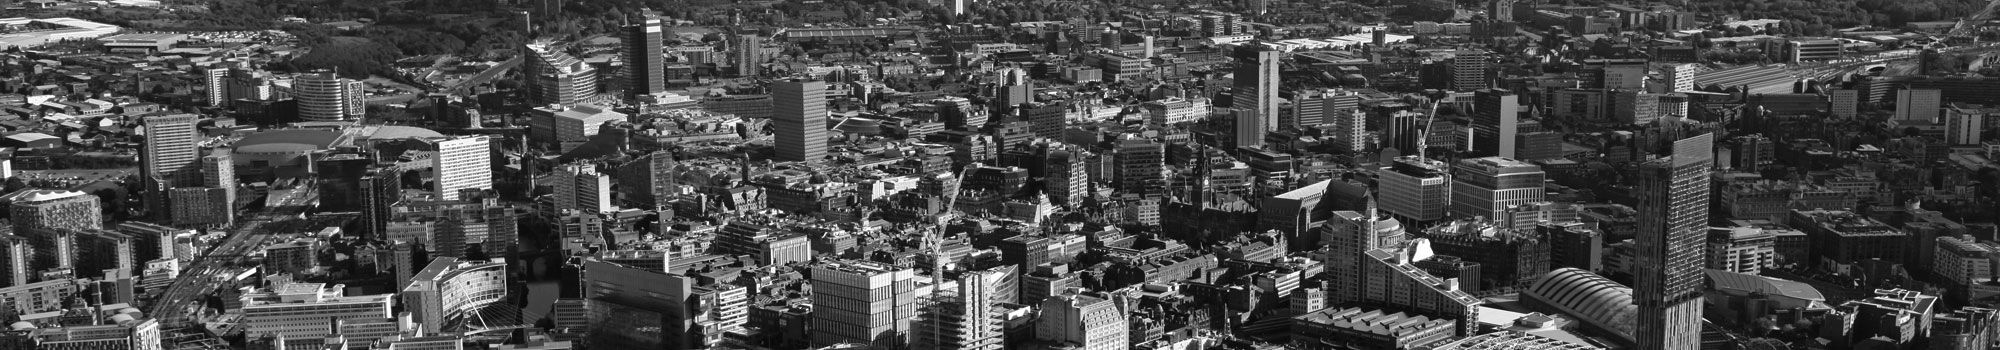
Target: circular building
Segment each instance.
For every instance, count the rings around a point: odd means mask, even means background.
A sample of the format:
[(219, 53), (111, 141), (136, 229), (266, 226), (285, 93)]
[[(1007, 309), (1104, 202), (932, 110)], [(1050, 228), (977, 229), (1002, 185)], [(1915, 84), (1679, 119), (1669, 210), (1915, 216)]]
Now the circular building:
[(266, 131), (250, 134), (233, 145), (233, 163), (239, 167), (269, 168), (304, 165), (308, 160), (308, 155), (318, 151), (331, 149), (341, 135), (338, 131), (309, 129), (287, 129)]

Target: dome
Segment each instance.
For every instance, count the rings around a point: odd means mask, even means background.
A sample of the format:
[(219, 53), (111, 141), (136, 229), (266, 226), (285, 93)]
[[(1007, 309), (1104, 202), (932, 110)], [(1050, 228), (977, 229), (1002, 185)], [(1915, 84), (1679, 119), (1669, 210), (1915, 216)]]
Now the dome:
[(418, 127), (390, 125), (370, 127), (373, 129), (366, 136), (372, 140), (438, 138), (446, 136), (433, 130)]
[(881, 133), (880, 122), (873, 119), (856, 117), (852, 117), (842, 121), (834, 128), (843, 133), (865, 135), (877, 135)]
[(341, 137), (338, 132), (326, 130), (297, 129), (265, 131), (249, 135), (234, 144), (235, 153), (254, 154), (295, 153), (304, 153), (329, 148)]
[(1634, 324), (1637, 312), (1632, 289), (1588, 271), (1574, 268), (1563, 268), (1546, 273), (1523, 294), (1527, 298), (1560, 310), (1565, 314), (1577, 317), (1589, 324), (1628, 338), (1634, 334)]

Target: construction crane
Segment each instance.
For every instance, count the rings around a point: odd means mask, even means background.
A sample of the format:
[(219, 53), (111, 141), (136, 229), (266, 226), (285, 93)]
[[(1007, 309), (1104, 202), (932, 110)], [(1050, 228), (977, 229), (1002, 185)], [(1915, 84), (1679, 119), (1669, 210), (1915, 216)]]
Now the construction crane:
[(1431, 132), (1439, 106), (1441, 105), (1442, 99), (1437, 99), (1432, 105), (1428, 116), (1425, 122), (1422, 133), (1417, 138), (1416, 143), (1419, 159), (1427, 159), (1427, 138)]
[(982, 163), (974, 162), (967, 165), (956, 177), (954, 185), (951, 189), (943, 210), (933, 223), (932, 227), (924, 232), (920, 239), (921, 249), (928, 249), (933, 263), (930, 273), (934, 285), (932, 299), (928, 308), (931, 313), (926, 321), (929, 325), (931, 346), (941, 347), (944, 338), (942, 322), (938, 320), (946, 303), (942, 302), (944, 275), (945, 264), (942, 252), (942, 242), (945, 225), (963, 213), (955, 207), (956, 199), (960, 197), (965, 181), (975, 169), (981, 167)]

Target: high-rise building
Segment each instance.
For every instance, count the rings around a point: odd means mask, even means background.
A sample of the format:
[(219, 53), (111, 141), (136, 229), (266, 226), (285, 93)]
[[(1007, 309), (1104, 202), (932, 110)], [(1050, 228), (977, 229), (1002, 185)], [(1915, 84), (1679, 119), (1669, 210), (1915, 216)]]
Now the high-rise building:
[(1482, 51), (1458, 51), (1450, 62), (1451, 68), (1451, 89), (1455, 91), (1471, 91), (1489, 88), (1490, 86), (1487, 78), (1489, 65), (1488, 59), (1489, 53)]
[(1943, 107), (1941, 90), (1929, 89), (1904, 89), (1897, 92), (1895, 120), (1906, 121), (1936, 121)]
[(1034, 102), (1033, 96), (1034, 92), (1033, 82), (1025, 70), (1017, 68), (1010, 68), (999, 71), (999, 81), (992, 108), (993, 113), (1009, 114), (1016, 108), (1025, 103)]
[(1695, 78), (1698, 71), (1699, 65), (1692, 63), (1685, 63), (1672, 65), (1664, 69), (1666, 84), (1669, 88), (1668, 92), (1681, 92), (1694, 91), (1696, 83)]
[(1713, 134), (1703, 133), (1672, 141), (1671, 154), (1642, 161), (1637, 172), (1635, 196), (1639, 198), (1635, 261), (1630, 265), (1635, 279), (1635, 302), (1638, 306), (1636, 335), (1639, 350), (1674, 350), (1697, 349), (1701, 347), (1702, 302), (1706, 282), (1703, 271), (1706, 251), (1703, 244), (1708, 230), (1708, 208), (1710, 196), (1710, 172), (1713, 162)]
[(1165, 159), (1165, 148), (1163, 144), (1137, 135), (1128, 134), (1121, 137), (1115, 152), (1117, 186), (1121, 191), (1148, 197), (1164, 195), (1165, 187), (1165, 179), (1162, 169)]
[(204, 69), (204, 85), (208, 106), (213, 107), (225, 106), (230, 102), (229, 85), (231, 69), (226, 65), (216, 65)]
[(1233, 145), (1238, 148), (1262, 148), (1264, 144), (1264, 136), (1267, 134), (1262, 126), (1263, 118), (1256, 115), (1256, 111), (1245, 108), (1231, 108), (1230, 115), (1233, 125)]
[(664, 29), (659, 18), (645, 18), (636, 23), (623, 26), (624, 64), (627, 84), (626, 95), (628, 99), (635, 99), (639, 96), (656, 94), (666, 91), (665, 74), (662, 46), (664, 39)]
[(433, 190), (442, 199), (455, 200), (460, 198), (459, 191), (468, 189), (479, 190), (492, 188), (493, 181), (492, 170), (492, 152), (489, 139), (484, 135), (478, 136), (463, 136), (432, 140), (431, 143), (436, 147), (437, 153), (433, 158), (433, 168), (435, 175)]
[(231, 151), (224, 149), (216, 149), (200, 159), (201, 187), (220, 189), (225, 191), (227, 196), (233, 203), (238, 185), (238, 181), (234, 171), (234, 159)]
[(1346, 281), (1354, 283), (1336, 283), (1326, 292), (1330, 303), (1338, 304), (1359, 302), (1368, 299), (1364, 294), (1365, 289), (1362, 282), (1366, 280), (1364, 276), (1370, 263), (1369, 252), (1381, 249), (1392, 249), (1403, 241), (1405, 234), (1397, 220), (1372, 217), (1368, 214), (1351, 211), (1336, 211), (1331, 213), (1325, 225), (1313, 232), (1322, 235), (1324, 263), (1332, 281)]
[(997, 286), (992, 285), (1003, 272), (990, 270), (967, 271), (954, 283), (940, 284), (927, 302), (926, 309), (921, 316), (923, 321), (914, 332), (919, 335), (912, 345), (916, 348), (932, 349), (1002, 350), (1003, 327), (995, 298)]
[(1288, 126), (1302, 129), (1309, 126), (1315, 127), (1335, 123), (1337, 119), (1344, 118), (1359, 107), (1361, 98), (1359, 94), (1353, 91), (1332, 89), (1301, 92), (1293, 105), (1293, 112), (1286, 118), (1281, 118), (1280, 126)]
[(766, 59), (763, 53), (763, 38), (754, 34), (737, 35), (735, 67), (739, 76), (746, 77), (753, 77), (760, 74), (762, 65)]
[(672, 151), (657, 151), (636, 158), (626, 163), (619, 165), (615, 179), (618, 184), (615, 188), (621, 195), (623, 201), (622, 206), (646, 209), (665, 207), (679, 189), (675, 171), (677, 164)]
[(1544, 201), (1546, 194), (1544, 183), (1547, 175), (1539, 166), (1513, 159), (1498, 157), (1462, 159), (1452, 170), (1451, 213), (1456, 218), (1484, 217), (1490, 219), (1501, 218), (1508, 207)]
[(1368, 114), (1359, 110), (1354, 110), (1342, 113), (1337, 111), (1333, 118), (1332, 127), (1326, 130), (1333, 142), (1336, 150), (1354, 153), (1360, 153), (1365, 152), (1370, 148), (1371, 142), (1370, 134), (1367, 128)]
[(201, 185), (199, 135), (197, 124), (199, 116), (190, 114), (146, 116), (141, 121), (146, 137), (141, 157), (141, 176), (147, 208), (157, 215), (164, 216), (168, 205), (166, 198), (168, 188)]
[(1855, 116), (1859, 113), (1860, 91), (1853, 89), (1834, 89), (1827, 92), (1831, 107), (1830, 113), (1835, 117), (1844, 118), (1851, 118)]
[[(1261, 45), (1243, 45), (1235, 48), (1232, 54), (1234, 61), (1232, 97), (1233, 101), (1232, 108), (1249, 110), (1257, 120), (1255, 124), (1256, 138), (1260, 146), (1263, 133), (1276, 130), (1278, 125), (1279, 111), (1278, 93), (1280, 52), (1269, 47)], [(1246, 131), (1239, 131), (1239, 145), (1244, 143), (1241, 137)], [(1237, 125), (1240, 129), (1249, 124), (1239, 121)], [(1249, 117), (1239, 114), (1238, 118)]]
[(1452, 183), (1448, 171), (1448, 165), (1443, 162), (1411, 156), (1404, 156), (1396, 159), (1387, 167), (1378, 172), (1379, 206), (1382, 211), (1401, 220), (1416, 222), (1426, 222), (1444, 219), (1452, 199), (1451, 191)]
[(1472, 128), (1472, 140), (1469, 154), (1513, 158), (1516, 148), (1516, 139), (1519, 129), (1521, 106), (1519, 96), (1510, 91), (1499, 89), (1485, 89), (1475, 92)]
[(1976, 106), (1955, 104), (1945, 108), (1946, 140), (1950, 145), (1973, 145), (1982, 143), (1984, 130), (1987, 126), (1986, 119), (2000, 114), (2000, 108), (1989, 108)]
[(92, 230), (101, 229), (103, 221), (102, 205), (99, 197), (81, 192), (62, 190), (44, 190), (37, 189), (16, 192), (0, 198), (10, 203), (10, 216), (16, 236), (32, 230)]
[(1424, 123), (1429, 122), (1427, 114), (1410, 111), (1396, 111), (1388, 115), (1384, 126), (1380, 144), (1383, 150), (1394, 149), (1403, 155), (1415, 155), (1421, 152), (1428, 145), (1421, 141), (1427, 133)]
[(820, 346), (848, 343), (869, 344), (875, 349), (908, 349), (912, 321), (917, 314), (917, 288), (915, 271), (866, 261), (841, 261), (814, 267), (811, 276), (813, 311), (811, 345)]
[(1087, 171), (1086, 156), (1083, 151), (1066, 148), (1057, 148), (1052, 146), (1047, 150), (1044, 182), (1044, 191), (1048, 196), (1051, 203), (1073, 208), (1080, 206), (1088, 195), (1089, 180)]
[(816, 163), (826, 156), (827, 144), (827, 113), (825, 97), (826, 84), (819, 81), (786, 81), (773, 83), (771, 87), (773, 94), (773, 121), (777, 158), (781, 160)]
[(297, 76), (293, 79), (292, 95), (298, 106), (298, 114), (301, 119), (309, 121), (334, 121), (359, 119), (365, 116), (366, 98), (362, 83), (355, 80), (343, 78), (330, 71), (320, 70)]
[(598, 171), (594, 164), (570, 164), (559, 169), (554, 173), (555, 183), (553, 197), (556, 210), (572, 209), (600, 213), (617, 211), (619, 207), (612, 202), (612, 195), (611, 177)]
[(229, 196), (229, 191), (217, 188), (199, 187), (173, 188), (167, 191), (168, 201), (171, 205), (167, 216), (174, 226), (191, 228), (208, 227), (226, 227), (234, 222), (233, 201)]
[(1075, 344), (1077, 350), (1122, 350), (1130, 348), (1128, 319), (1114, 301), (1095, 296), (1072, 292), (1048, 297), (1041, 304), (1042, 313), (1035, 325), (1035, 335), (1039, 340)]
[(386, 228), (393, 206), (401, 201), (401, 172), (398, 168), (387, 166), (370, 168), (361, 178), (359, 187), (360, 211), (360, 236), (374, 240), (387, 242)]
[(537, 105), (562, 104), (571, 104), (578, 103), (596, 94), (598, 75), (596, 69), (583, 61), (563, 52), (560, 48), (541, 43), (525, 44), (523, 50), (528, 60), (523, 68), (524, 75), (528, 81), (525, 85), (530, 102)]

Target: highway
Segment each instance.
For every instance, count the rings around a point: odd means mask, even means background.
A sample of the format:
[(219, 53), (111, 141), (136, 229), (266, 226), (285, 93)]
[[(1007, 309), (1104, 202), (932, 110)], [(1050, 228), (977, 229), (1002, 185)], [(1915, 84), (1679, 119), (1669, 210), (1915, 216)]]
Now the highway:
[(197, 325), (204, 307), (202, 302), (207, 295), (216, 292), (221, 283), (244, 271), (244, 264), (250, 253), (264, 246), (275, 233), (297, 232), (307, 228), (299, 227), (307, 222), (299, 219), (316, 199), (318, 193), (310, 187), (299, 187), (291, 189), (274, 191), (269, 195), (276, 200), (266, 202), (277, 204), (267, 207), (265, 212), (241, 219), (222, 241), (216, 244), (181, 272), (179, 277), (161, 293), (157, 293), (146, 313), (159, 319), (162, 328), (177, 328)]

